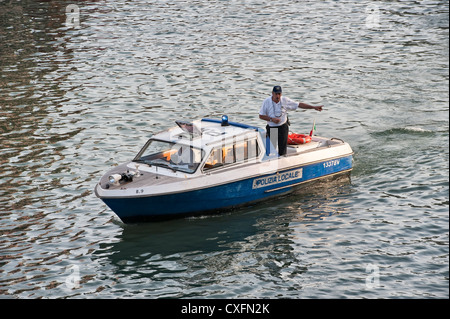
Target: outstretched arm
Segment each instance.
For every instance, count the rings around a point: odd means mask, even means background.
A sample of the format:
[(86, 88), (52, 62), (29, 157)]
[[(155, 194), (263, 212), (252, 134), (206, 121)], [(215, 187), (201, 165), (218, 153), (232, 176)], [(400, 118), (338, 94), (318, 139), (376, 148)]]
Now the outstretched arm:
[(299, 108), (306, 109), (313, 109), (317, 111), (322, 111), (323, 105), (319, 106), (314, 106), (304, 103), (300, 102), (298, 105)]

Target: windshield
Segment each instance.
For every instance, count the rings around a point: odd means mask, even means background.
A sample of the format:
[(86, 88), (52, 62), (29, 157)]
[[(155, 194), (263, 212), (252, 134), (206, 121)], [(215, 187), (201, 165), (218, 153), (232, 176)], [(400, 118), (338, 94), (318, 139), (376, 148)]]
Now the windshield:
[(194, 173), (203, 159), (203, 152), (199, 149), (184, 145), (164, 141), (154, 140), (149, 140), (146, 144), (134, 159), (133, 161), (150, 165), (165, 167), (176, 171), (180, 171), (188, 173)]

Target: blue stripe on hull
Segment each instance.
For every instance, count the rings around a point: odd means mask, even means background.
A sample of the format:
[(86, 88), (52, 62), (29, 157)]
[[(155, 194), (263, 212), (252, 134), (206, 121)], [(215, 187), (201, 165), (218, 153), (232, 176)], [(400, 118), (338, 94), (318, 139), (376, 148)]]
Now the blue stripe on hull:
[(348, 170), (352, 168), (352, 155), (345, 157), (282, 171), (277, 174), (266, 175), (230, 183), (223, 185), (180, 193), (157, 196), (130, 198), (103, 198), (102, 200), (125, 222), (137, 220), (169, 218), (181, 215), (191, 215), (197, 213), (231, 208), (290, 192), (295, 185), (326, 176)]

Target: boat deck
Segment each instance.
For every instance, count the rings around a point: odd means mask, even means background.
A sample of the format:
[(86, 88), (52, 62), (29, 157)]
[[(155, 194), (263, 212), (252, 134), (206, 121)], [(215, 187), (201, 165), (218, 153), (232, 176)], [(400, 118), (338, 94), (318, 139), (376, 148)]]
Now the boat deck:
[(287, 150), (287, 156), (295, 155), (301, 153), (324, 147), (330, 147), (342, 144), (344, 143), (342, 140), (338, 139), (331, 139), (315, 136), (312, 139), (312, 141), (304, 144), (294, 145), (288, 145)]

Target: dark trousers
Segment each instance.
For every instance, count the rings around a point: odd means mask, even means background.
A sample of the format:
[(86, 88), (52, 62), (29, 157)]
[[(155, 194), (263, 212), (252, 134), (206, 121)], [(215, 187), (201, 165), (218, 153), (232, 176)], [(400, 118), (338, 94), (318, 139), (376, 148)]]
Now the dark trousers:
[[(266, 127), (267, 137), (269, 137), (275, 149), (276, 149), (278, 144), (278, 152), (280, 156), (286, 154), (287, 150), (287, 143), (289, 131), (289, 127), (287, 123), (277, 127), (270, 127), (268, 124)], [(267, 154), (269, 151), (269, 147), (267, 147)], [(269, 142), (267, 146), (270, 146)]]

